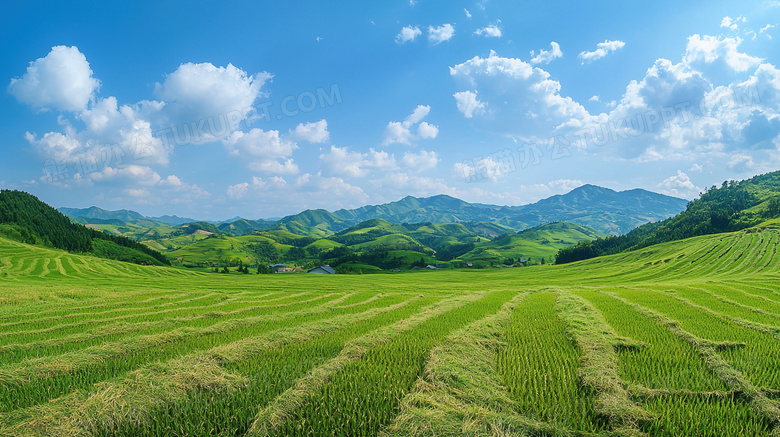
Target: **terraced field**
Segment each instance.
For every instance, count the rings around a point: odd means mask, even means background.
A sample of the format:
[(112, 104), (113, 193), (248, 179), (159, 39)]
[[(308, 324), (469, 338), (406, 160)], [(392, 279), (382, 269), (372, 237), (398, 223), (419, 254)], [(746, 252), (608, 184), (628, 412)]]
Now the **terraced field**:
[(176, 269), (143, 267), (37, 248), (0, 239), (0, 435), (60, 436), (117, 435), (331, 436), (550, 435), (766, 436), (780, 434), (780, 258), (777, 253), (780, 229), (772, 223), (745, 231), (691, 239), (569, 265), (477, 271), (443, 271), (361, 276), (198, 274)]

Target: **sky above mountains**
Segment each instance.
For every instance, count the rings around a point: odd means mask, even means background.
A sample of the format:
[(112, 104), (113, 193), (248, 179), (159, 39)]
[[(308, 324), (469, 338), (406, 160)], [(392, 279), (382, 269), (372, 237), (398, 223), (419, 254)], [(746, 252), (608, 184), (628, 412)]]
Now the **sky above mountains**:
[(694, 198), (704, 187), (780, 168), (780, 50), (780, 1), (655, 2), (547, 2), (406, 0), (378, 2), (172, 2), (94, 3), (6, 2), (0, 15), (0, 76), (6, 87), (1, 99), (0, 187), (27, 190), (53, 206), (131, 208), (147, 215), (173, 214), (218, 219), (235, 216), (255, 218), (292, 214), (308, 208), (338, 209), (397, 200), (405, 196), (451, 195), (472, 202), (515, 205), (528, 203), (590, 183), (621, 190), (637, 187), (685, 198)]

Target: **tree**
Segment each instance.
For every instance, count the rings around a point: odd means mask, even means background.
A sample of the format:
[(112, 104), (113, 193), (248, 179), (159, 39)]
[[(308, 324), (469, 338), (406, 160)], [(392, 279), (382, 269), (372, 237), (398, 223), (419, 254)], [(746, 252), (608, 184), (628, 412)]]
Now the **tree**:
[(768, 205), (768, 209), (769, 213), (773, 216), (777, 216), (780, 215), (780, 198), (778, 197), (775, 197), (771, 198)]
[(271, 274), (272, 272), (271, 268), (264, 264), (260, 263), (258, 266), (257, 270), (257, 274)]
[(224, 266), (222, 272), (222, 273), (226, 274), (230, 273), (230, 272), (227, 266)]

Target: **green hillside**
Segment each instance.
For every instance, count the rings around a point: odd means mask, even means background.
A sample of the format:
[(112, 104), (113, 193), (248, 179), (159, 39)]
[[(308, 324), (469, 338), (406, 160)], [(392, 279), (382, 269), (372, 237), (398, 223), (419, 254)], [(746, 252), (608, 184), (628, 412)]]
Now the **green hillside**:
[(26, 243), (56, 248), (76, 253), (91, 253), (103, 258), (149, 265), (161, 265), (170, 264), (167, 258), (158, 252), (129, 238), (113, 233), (108, 233), (88, 228), (80, 224), (74, 223), (61, 213), (30, 194), (19, 191), (0, 190), (0, 232), (7, 237)]
[(520, 259), (525, 259), (531, 264), (552, 262), (556, 254), (561, 249), (571, 247), (582, 241), (587, 241), (606, 236), (602, 233), (576, 224), (561, 222), (557, 222), (539, 226), (516, 233), (506, 234), (493, 240), (476, 244), (474, 249), (459, 257), (466, 261), (493, 261), (497, 260), (510, 264), (518, 263)]
[(772, 218), (780, 216), (780, 171), (761, 175), (742, 181), (725, 181), (721, 187), (712, 186), (705, 191), (700, 198), (690, 202), (685, 210), (679, 214), (666, 220), (641, 226), (622, 236), (605, 238), (583, 243), (562, 251), (558, 254), (556, 262), (564, 263), (637, 249), (664, 242), (679, 240), (696, 236), (713, 234), (738, 230), (754, 226)]

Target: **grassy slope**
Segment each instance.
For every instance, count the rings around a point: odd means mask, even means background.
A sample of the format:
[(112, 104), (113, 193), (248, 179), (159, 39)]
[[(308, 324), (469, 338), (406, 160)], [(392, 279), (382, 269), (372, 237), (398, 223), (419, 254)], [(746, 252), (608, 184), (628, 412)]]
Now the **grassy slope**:
[(513, 234), (509, 234), (491, 241), (484, 241), (476, 245), (475, 249), (459, 258), (470, 261), (498, 259), (506, 257), (530, 259), (538, 263), (542, 257), (549, 261), (561, 248), (570, 247), (581, 241), (604, 237), (603, 233), (576, 224), (557, 222), (539, 226)]
[[(676, 302), (669, 313), (683, 309), (682, 314), (697, 315), (680, 323), (682, 328), (695, 330), (708, 341), (708, 327), (732, 322), (730, 318), (711, 316), (675, 298), (668, 290), (673, 290), (732, 317), (736, 314), (748, 320), (761, 320), (780, 325), (771, 315), (754, 312), (691, 292), (694, 287), (705, 287), (708, 292), (734, 286), (733, 295), (750, 290), (739, 299), (751, 299), (767, 308), (780, 299), (776, 284), (780, 262), (776, 249), (780, 238), (780, 224), (775, 220), (745, 231), (700, 237), (653, 246), (637, 251), (560, 266), (542, 266), (523, 269), (475, 271), (463, 270), (366, 277), (305, 275), (197, 275), (170, 268), (143, 267), (35, 247), (0, 239), (0, 303), (0, 316), (6, 325), (2, 331), (13, 334), (20, 329), (13, 324), (27, 322), (29, 317), (59, 317), (57, 310), (76, 318), (110, 317), (103, 311), (123, 313), (143, 306), (143, 316), (152, 311), (160, 311), (160, 323), (169, 323), (168, 311), (188, 310), (181, 315), (205, 314), (197, 323), (224, 318), (214, 306), (223, 302), (231, 308), (256, 305), (251, 299), (259, 294), (276, 293), (288, 302), (320, 296), (362, 293), (364, 298), (377, 295), (404, 296), (458, 296), (486, 290), (522, 290), (528, 292), (555, 292), (559, 302), (569, 292), (607, 290), (661, 309), (664, 302)], [(715, 428), (721, 419), (752, 426), (741, 429), (743, 435), (761, 435), (766, 430), (757, 415), (766, 413), (767, 407), (748, 408), (758, 396), (748, 393), (745, 399), (729, 400), (718, 394), (711, 402), (706, 398), (669, 397), (637, 402), (667, 419), (649, 424), (629, 424), (656, 435), (671, 435), (689, 432), (729, 435), (726, 428)], [(770, 349), (777, 340), (757, 329), (735, 326), (736, 336), (753, 333), (743, 348), (723, 349), (726, 366), (733, 366), (759, 383), (765, 376), (756, 372), (754, 363), (758, 358), (773, 360), (774, 355), (756, 355), (756, 344), (767, 344)], [(219, 383), (205, 383), (196, 389), (220, 401), (243, 398), (240, 392), (218, 391)], [(494, 404), (481, 405), (477, 398), (474, 409), (464, 411), (447, 420), (469, 417), (470, 426), (494, 426), (479, 416), (468, 416), (482, 408), (499, 408)], [(642, 349), (624, 338), (620, 349), (606, 343), (603, 352), (626, 350), (641, 353)], [(148, 299), (197, 299), (184, 305), (158, 306)], [(590, 335), (569, 316), (565, 319), (572, 324), (578, 342), (587, 341)], [(439, 406), (420, 403), (426, 415), (432, 409), (454, 407), (458, 404), (444, 398)], [(53, 403), (45, 402), (40, 405), (42, 414), (57, 407), (75, 393)], [(691, 416), (706, 428), (691, 431)], [(469, 378), (454, 377), (440, 382), (458, 384)], [(778, 384), (767, 382), (759, 387), (779, 389)], [(609, 334), (607, 330), (599, 329), (590, 334), (601, 336)], [(27, 420), (0, 414), (0, 420)], [(397, 416), (398, 420), (415, 421), (415, 416)], [(157, 371), (166, 367), (156, 364), (145, 367)], [(538, 357), (532, 348), (528, 353), (529, 361)], [(86, 336), (72, 339), (76, 348)], [(486, 360), (490, 364), (492, 351), (486, 350)], [(623, 362), (615, 361), (615, 373)], [(423, 390), (418, 399), (428, 399)], [(166, 381), (172, 374), (159, 375)], [(126, 397), (112, 397), (107, 393), (106, 400)], [(695, 347), (708, 347), (700, 341)], [(466, 396), (461, 390), (453, 396)], [(197, 365), (212, 365), (208, 360)], [(39, 414), (37, 409), (24, 414)], [(620, 415), (614, 423), (622, 423)], [(543, 425), (529, 423), (532, 428)]]

